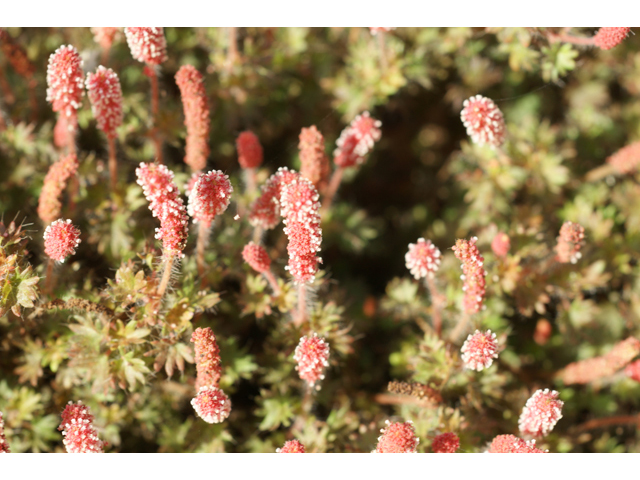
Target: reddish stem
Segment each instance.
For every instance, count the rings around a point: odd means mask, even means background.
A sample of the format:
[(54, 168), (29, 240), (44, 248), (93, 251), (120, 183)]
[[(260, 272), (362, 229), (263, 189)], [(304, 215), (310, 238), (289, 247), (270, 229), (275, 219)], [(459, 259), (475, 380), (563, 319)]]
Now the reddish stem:
[(264, 274), (265, 277), (268, 281), (272, 288), (275, 295), (278, 296), (280, 295), (281, 291), (276, 279), (271, 270), (267, 270)]
[(204, 286), (205, 282), (205, 248), (207, 243), (209, 232), (209, 225), (204, 222), (200, 222), (199, 224), (197, 241), (196, 256), (197, 265), (199, 276), (201, 277), (201, 281)]
[(157, 73), (152, 66), (148, 66), (149, 75), (151, 87), (151, 133), (156, 152), (156, 160), (158, 164), (163, 164), (162, 147), (162, 141), (158, 133), (156, 124), (159, 110), (159, 86)]
[(326, 190), (324, 198), (322, 204), (322, 208), (323, 212), (328, 211), (331, 207), (334, 198), (340, 185), (345, 170), (341, 167), (337, 167), (332, 176), (329, 184)]
[(298, 327), (302, 326), (307, 318), (306, 299), (306, 287), (304, 283), (300, 283), (298, 286), (298, 312), (294, 319), (294, 324)]
[(115, 139), (110, 136), (108, 138), (108, 149), (109, 157), (108, 162), (110, 178), (111, 188), (112, 193), (115, 193), (117, 189), (117, 169), (116, 148)]
[(441, 338), (442, 324), (442, 318), (441, 314), (442, 302), (443, 298), (439, 293), (432, 277), (427, 276), (426, 281), (426, 285), (430, 292), (432, 300), (432, 314), (433, 326), (435, 330), (438, 337)]

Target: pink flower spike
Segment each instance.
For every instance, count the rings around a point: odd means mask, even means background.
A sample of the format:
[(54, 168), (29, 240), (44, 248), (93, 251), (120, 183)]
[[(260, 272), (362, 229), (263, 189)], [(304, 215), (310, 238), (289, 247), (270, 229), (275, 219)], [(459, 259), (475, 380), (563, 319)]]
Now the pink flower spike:
[(94, 39), (100, 46), (104, 50), (109, 50), (114, 42), (116, 36), (123, 27), (91, 27), (91, 31), (94, 35)]
[(283, 185), (280, 202), (282, 208), (281, 213), (284, 218), (284, 231), (289, 241), (287, 248), (289, 255), (288, 266), (284, 268), (289, 271), (297, 284), (313, 283), (319, 265), (323, 261), (316, 255), (319, 251), (322, 239), (322, 230), (320, 226), (320, 209), (319, 196), (313, 184), (306, 178), (299, 176), (291, 182)]
[(640, 141), (635, 142), (622, 148), (611, 156), (607, 158), (607, 162), (620, 174), (628, 174), (633, 173), (637, 170), (640, 163)]
[(238, 153), (238, 161), (242, 169), (256, 168), (262, 164), (263, 160), (263, 149), (257, 136), (252, 131), (245, 131), (240, 134), (236, 140), (236, 145)]
[(434, 274), (439, 268), (441, 262), (440, 258), (441, 254), (440, 250), (429, 240), (423, 238), (419, 238), (416, 244), (410, 243), (408, 251), (405, 256), (406, 267), (410, 272), (417, 279), (429, 277), (432, 278)]
[(519, 430), (524, 435), (529, 435), (537, 437), (545, 436), (552, 431), (557, 422), (562, 418), (562, 409), (564, 402), (558, 399), (558, 391), (543, 390), (538, 390), (528, 399), (519, 419)]
[(252, 225), (258, 227), (269, 230), (273, 228), (280, 222), (280, 199), (283, 185), (290, 183), (300, 175), (298, 173), (285, 167), (280, 167), (265, 183), (261, 189), (261, 195), (252, 205), (249, 220)]
[(381, 139), (381, 122), (371, 117), (369, 113), (365, 111), (360, 115), (356, 116), (349, 126), (344, 129), (341, 134), (336, 143), (337, 147), (334, 153), (334, 162), (337, 166), (345, 168), (363, 164), (366, 155), (370, 152), (376, 142)]
[(44, 240), (45, 252), (52, 260), (64, 263), (66, 258), (76, 253), (75, 250), (80, 243), (80, 230), (72, 224), (70, 219), (67, 220), (59, 219), (50, 224), (45, 230), (44, 235)]
[(283, 446), (283, 447), (276, 449), (276, 453), (307, 453), (304, 446), (300, 441), (293, 439), (295, 440), (286, 441)]
[(493, 148), (501, 146), (504, 142), (506, 134), (504, 118), (502, 113), (492, 100), (481, 95), (477, 95), (464, 101), (461, 113), (461, 119), (469, 135), (474, 143), (481, 145), (488, 144)]
[(0, 414), (0, 453), (10, 453), (10, 449), (5, 437), (4, 430), (4, 426), (3, 415), (1, 411)]
[(61, 415), (62, 421), (58, 429), (62, 431), (63, 439), (64, 444), (68, 453), (102, 453), (105, 443), (98, 438), (97, 433), (93, 425), (94, 418), (90, 413), (89, 408), (79, 401), (77, 404), (70, 402), (65, 408)]
[(576, 264), (578, 260), (582, 257), (580, 250), (584, 242), (584, 229), (580, 224), (567, 221), (562, 226), (560, 230), (555, 249), (557, 254), (556, 258), (559, 263), (569, 263)]
[(115, 72), (100, 65), (95, 74), (91, 73), (87, 75), (86, 85), (88, 92), (88, 96), (92, 106), (92, 112), (98, 123), (98, 128), (103, 131), (107, 136), (112, 139), (116, 137), (116, 130), (122, 123), (123, 118), (122, 103), (122, 93), (119, 79)]
[(488, 330), (484, 334), (478, 330), (468, 336), (461, 349), (462, 359), (466, 368), (473, 370), (480, 371), (491, 366), (494, 359), (498, 358), (498, 344), (496, 334)]
[(252, 242), (251, 242), (244, 247), (242, 254), (244, 261), (251, 266), (252, 269), (259, 273), (264, 273), (270, 270), (271, 261), (269, 255), (263, 247)]
[(601, 27), (593, 38), (594, 45), (604, 50), (609, 50), (620, 44), (628, 35), (630, 31), (630, 27)]
[(214, 170), (208, 173), (200, 175), (189, 195), (188, 212), (195, 222), (202, 222), (209, 226), (216, 216), (224, 212), (228, 207), (233, 189), (228, 176), (219, 171)]
[(485, 280), (486, 272), (483, 267), (484, 259), (480, 254), (476, 245), (477, 237), (473, 237), (469, 240), (457, 240), (456, 245), (452, 248), (456, 257), (462, 262), (462, 267), (463, 274), (461, 278), (464, 282), (463, 290), (465, 293), (463, 304), (465, 312), (471, 314), (476, 313), (483, 308), (483, 302), (485, 294)]
[(197, 390), (205, 386), (217, 386), (221, 375), (221, 365), (220, 350), (214, 334), (210, 327), (198, 328), (192, 333), (191, 342), (194, 343), (196, 369), (197, 373), (197, 377), (195, 386)]
[(297, 362), (296, 370), (297, 370), (301, 379), (304, 380), (312, 387), (318, 382), (325, 378), (324, 371), (329, 365), (328, 361), (330, 352), (329, 344), (315, 333), (310, 336), (303, 336), (295, 350), (293, 359)]
[(508, 254), (511, 245), (509, 236), (503, 232), (499, 232), (492, 241), (491, 246), (493, 252), (496, 256), (500, 257), (504, 257)]
[(416, 453), (419, 442), (419, 438), (416, 437), (414, 428), (412, 422), (396, 423), (391, 423), (387, 420), (386, 422), (387, 428), (381, 430), (381, 435), (378, 439), (378, 443), (375, 452), (378, 453)]
[(525, 441), (512, 435), (500, 435), (495, 437), (488, 449), (488, 453), (548, 453), (548, 451), (538, 449), (535, 445), (535, 440)]
[(210, 150), (209, 145), (210, 115), (203, 75), (190, 65), (183, 65), (175, 76), (176, 82), (180, 90), (185, 118), (184, 122), (187, 130), (185, 163), (190, 166), (192, 170), (199, 171), (205, 169)]
[(231, 407), (231, 403), (227, 395), (219, 388), (212, 386), (202, 386), (195, 397), (190, 401), (198, 416), (206, 422), (211, 424), (223, 422), (230, 415)]
[(45, 223), (50, 223), (60, 216), (62, 206), (61, 197), (67, 185), (68, 180), (77, 173), (78, 163), (76, 155), (68, 155), (51, 165), (47, 174), (41, 191), (37, 210), (39, 218)]
[(631, 363), (626, 367), (624, 371), (627, 376), (632, 379), (638, 382), (640, 382), (640, 360), (638, 360), (632, 363)]
[(84, 93), (84, 75), (82, 69), (82, 61), (78, 52), (72, 45), (60, 47), (50, 56), (47, 71), (47, 101), (52, 103), (53, 111), (58, 112), (68, 118), (75, 117), (77, 111), (81, 106), (81, 99)]
[(460, 445), (460, 441), (458, 437), (455, 433), (450, 432), (446, 433), (440, 434), (433, 439), (432, 444), (432, 449), (434, 453), (455, 453), (459, 449)]
[(325, 140), (315, 125), (308, 128), (302, 128), (299, 137), (299, 143), (298, 147), (300, 151), (299, 155), (301, 164), (300, 174), (311, 181), (318, 190), (322, 191), (327, 182), (327, 179), (330, 174), (330, 168), (329, 161), (325, 153)]
[(134, 59), (148, 65), (159, 65), (167, 60), (166, 45), (166, 41), (162, 27), (126, 27), (124, 29), (127, 42)]

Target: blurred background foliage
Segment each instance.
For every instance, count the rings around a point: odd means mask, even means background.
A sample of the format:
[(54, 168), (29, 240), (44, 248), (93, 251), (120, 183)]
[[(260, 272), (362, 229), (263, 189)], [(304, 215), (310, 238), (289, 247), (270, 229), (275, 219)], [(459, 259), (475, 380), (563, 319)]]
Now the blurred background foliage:
[[(461, 438), (461, 451), (482, 451), (493, 436), (517, 432), (517, 419), (525, 402), (537, 388), (556, 388), (565, 404), (563, 418), (541, 445), (557, 452), (640, 452), (640, 384), (621, 373), (586, 385), (564, 386), (555, 374), (569, 363), (607, 353), (619, 340), (640, 335), (640, 283), (637, 278), (640, 240), (640, 190), (637, 173), (589, 181), (584, 177), (620, 148), (640, 138), (640, 42), (634, 35), (610, 51), (550, 42), (545, 28), (400, 28), (373, 36), (367, 28), (237, 28), (234, 46), (228, 28), (165, 28), (169, 59), (160, 68), (161, 112), (157, 123), (164, 142), (165, 161), (182, 189), (190, 175), (183, 161), (185, 132), (180, 94), (173, 77), (182, 64), (191, 64), (204, 74), (211, 112), (209, 168), (227, 172), (235, 188), (232, 206), (215, 225), (207, 251), (207, 288), (197, 276), (191, 235), (184, 262), (156, 323), (146, 309), (160, 251), (152, 235), (157, 225), (134, 178), (137, 163), (153, 161), (154, 151), (149, 135), (149, 82), (120, 33), (109, 52), (102, 52), (88, 28), (8, 28), (10, 40), (23, 48), (34, 69), (33, 84), (24, 80), (1, 53), (0, 209), (5, 225), (26, 223), (11, 249), (19, 244), (21, 268), (31, 268), (22, 281), (22, 317), (8, 310), (0, 320), (0, 406), (11, 451), (62, 451), (58, 414), (69, 400), (88, 403), (110, 451), (191, 451), (270, 452), (295, 436), (313, 452), (364, 452), (372, 450), (386, 418), (413, 420), (421, 443), (418, 451), (430, 451), (430, 439), (437, 433), (454, 430)], [(382, 122), (382, 138), (361, 168), (348, 170), (333, 206), (323, 219), (322, 273), (315, 284), (312, 324), (298, 330), (289, 319), (296, 300), (286, 271), (286, 240), (279, 226), (263, 238), (285, 290), (280, 297), (271, 297), (266, 281), (243, 264), (240, 253), (252, 234), (244, 215), (249, 201), (237, 161), (235, 137), (246, 128), (256, 132), (266, 152), (258, 176), (261, 183), (281, 165), (297, 169), (299, 129), (315, 124), (325, 137), (329, 156), (343, 127), (365, 109)], [(111, 198), (108, 186), (106, 139), (97, 128), (86, 97), (79, 115), (80, 194), (72, 219), (84, 234), (76, 255), (59, 268), (56, 292), (50, 299), (33, 289), (33, 275), (44, 276), (43, 229), (35, 209), (45, 173), (60, 154), (52, 144), (55, 115), (45, 100), (47, 57), (64, 43), (80, 50), (86, 73), (103, 64), (119, 73), (124, 97), (124, 123), (117, 133), (122, 193)], [(232, 415), (221, 425), (206, 425), (192, 410), (194, 367), (189, 336), (196, 326), (211, 326), (219, 340), (224, 371), (221, 385), (233, 401)], [(477, 235), (488, 273), (486, 308), (457, 330), (462, 318), (460, 268), (450, 249), (456, 239)], [(463, 101), (476, 93), (492, 98), (504, 113), (509, 139), (500, 151), (472, 145), (459, 118)], [(408, 244), (421, 236), (431, 240), (444, 254), (435, 282), (442, 297), (443, 339), (430, 328), (434, 308), (427, 287), (411, 278), (403, 262)], [(331, 366), (319, 392), (308, 392), (294, 370), (292, 355), (300, 335), (312, 330), (326, 336), (331, 346)], [(460, 343), (476, 327), (497, 332), (504, 350), (492, 368), (479, 373), (461, 369)], [(587, 234), (582, 258), (575, 266), (553, 262), (556, 235), (565, 220), (581, 223)], [(386, 392), (390, 380), (425, 383), (442, 396), (432, 403)], [(498, 230), (511, 236), (509, 256), (498, 259), (489, 247)], [(70, 299), (84, 299), (109, 309), (100, 313)], [(596, 28), (574, 29), (577, 35), (592, 35)], [(55, 308), (44, 303), (55, 298), (68, 302)], [(540, 327), (551, 326), (547, 335), (535, 336)]]

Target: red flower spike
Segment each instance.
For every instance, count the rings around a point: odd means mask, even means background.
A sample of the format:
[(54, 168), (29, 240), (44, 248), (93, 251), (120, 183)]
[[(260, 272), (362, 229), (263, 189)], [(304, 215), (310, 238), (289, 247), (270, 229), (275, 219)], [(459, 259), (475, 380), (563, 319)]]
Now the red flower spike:
[(477, 95), (464, 101), (461, 113), (461, 119), (467, 131), (473, 142), (479, 145), (487, 144), (494, 148), (501, 146), (504, 142), (506, 134), (504, 118), (502, 113), (492, 100), (481, 95)]
[(228, 207), (233, 189), (230, 183), (228, 176), (219, 171), (214, 170), (205, 174), (201, 174), (193, 187), (189, 193), (188, 212), (195, 222), (202, 222), (209, 226), (216, 216), (224, 212)]
[(128, 45), (135, 60), (150, 65), (159, 65), (167, 60), (166, 45), (166, 41), (162, 27), (125, 27), (124, 31)]
[(378, 439), (378, 443), (375, 452), (378, 453), (416, 453), (419, 442), (419, 438), (415, 436), (415, 431), (412, 422), (398, 423), (391, 423), (387, 420), (386, 422), (387, 428), (381, 430), (381, 435)]
[(465, 311), (470, 314), (476, 313), (483, 308), (483, 302), (485, 294), (485, 280), (486, 272), (483, 267), (484, 259), (480, 254), (476, 245), (477, 237), (472, 237), (469, 241), (465, 240), (457, 240), (456, 245), (452, 248), (456, 256), (462, 263), (463, 274), (461, 278), (464, 282), (463, 290), (465, 293), (463, 303)]
[(211, 424), (223, 422), (230, 415), (231, 407), (231, 403), (227, 395), (219, 388), (212, 386), (202, 386), (195, 397), (190, 401), (193, 407), (198, 416), (206, 422)]
[(45, 223), (49, 223), (60, 217), (62, 203), (60, 198), (66, 187), (68, 179), (77, 173), (78, 165), (77, 157), (73, 155), (69, 155), (60, 159), (60, 160), (50, 166), (48, 173), (45, 177), (43, 186), (40, 194), (37, 212), (40, 219)]
[(496, 334), (488, 330), (484, 334), (478, 330), (468, 336), (461, 349), (462, 359), (466, 368), (473, 370), (480, 371), (491, 366), (494, 359), (498, 358), (498, 344)]
[(354, 119), (349, 126), (344, 129), (341, 134), (336, 143), (337, 147), (334, 153), (334, 162), (337, 166), (345, 168), (362, 164), (366, 156), (381, 137), (381, 122), (371, 117), (369, 113), (365, 111)]
[(283, 447), (276, 449), (276, 453), (307, 453), (304, 446), (300, 441), (293, 439), (295, 440), (286, 441), (283, 446)]
[(0, 414), (0, 453), (10, 453), (10, 449), (5, 437), (4, 430), (4, 426), (3, 415), (1, 411)]
[(137, 183), (142, 186), (144, 195), (150, 203), (149, 207), (155, 217), (160, 220), (161, 227), (156, 230), (155, 238), (163, 241), (163, 253), (166, 259), (176, 256), (184, 256), (182, 252), (186, 245), (188, 233), (188, 218), (186, 214), (186, 209), (179, 195), (178, 189), (173, 180), (174, 175), (166, 166), (149, 163), (141, 163), (136, 170)]
[(491, 246), (493, 252), (496, 256), (500, 257), (504, 257), (508, 254), (511, 245), (509, 236), (503, 232), (499, 232), (492, 241)]
[(557, 255), (556, 260), (561, 263), (570, 263), (575, 264), (581, 257), (580, 249), (584, 242), (584, 229), (580, 224), (567, 221), (562, 226), (558, 237), (557, 238), (557, 244), (555, 248)]
[(454, 453), (458, 450), (460, 446), (460, 442), (458, 437), (455, 433), (450, 432), (446, 433), (440, 434), (435, 437), (432, 442), (432, 449), (434, 453)]
[(184, 122), (187, 130), (185, 163), (194, 171), (205, 169), (210, 150), (209, 146), (210, 114), (204, 83), (203, 75), (190, 65), (183, 65), (175, 76), (176, 82), (180, 90), (185, 118)]
[(626, 367), (624, 371), (627, 376), (634, 380), (638, 382), (640, 382), (640, 360), (637, 360)]
[(244, 247), (242, 254), (244, 261), (251, 266), (252, 269), (259, 273), (264, 273), (270, 270), (271, 261), (269, 255), (263, 247), (252, 242), (251, 242)]
[(329, 365), (328, 361), (330, 352), (329, 344), (315, 333), (312, 336), (303, 336), (295, 350), (293, 359), (297, 362), (296, 370), (297, 370), (301, 379), (304, 380), (312, 387), (318, 382), (325, 378), (324, 371)]
[(191, 342), (194, 343), (196, 369), (197, 373), (197, 377), (195, 386), (197, 390), (205, 386), (217, 386), (221, 375), (221, 367), (220, 350), (214, 334), (210, 328), (198, 328), (192, 333)]
[(330, 168), (329, 161), (325, 153), (325, 142), (322, 135), (314, 125), (308, 128), (302, 128), (299, 138), (299, 144), (301, 168), (300, 174), (311, 181), (318, 190), (321, 190), (327, 182), (327, 179), (330, 174)]
[(256, 168), (262, 164), (263, 160), (263, 149), (257, 136), (252, 131), (245, 131), (240, 134), (236, 140), (236, 145), (238, 153), (238, 161), (242, 169)]
[(620, 44), (628, 35), (630, 31), (630, 27), (601, 27), (593, 38), (593, 44), (604, 50), (609, 50)]
[(59, 219), (50, 224), (45, 230), (44, 235), (44, 242), (45, 252), (52, 260), (64, 263), (66, 258), (76, 253), (75, 249), (80, 243), (80, 230), (72, 224), (70, 220)]
[(111, 47), (117, 34), (123, 27), (91, 27), (91, 31), (94, 37), (94, 39), (100, 46), (104, 50), (109, 50)]
[(408, 247), (408, 251), (405, 256), (406, 267), (417, 280), (428, 277), (432, 278), (434, 274), (439, 268), (441, 261), (441, 253), (437, 247), (429, 240), (423, 238), (419, 238), (416, 244), (411, 243)]
[(283, 185), (280, 201), (282, 214), (285, 226), (284, 231), (289, 241), (287, 248), (289, 255), (289, 262), (285, 269), (289, 271), (297, 284), (313, 283), (319, 265), (323, 261), (316, 255), (319, 251), (322, 239), (322, 230), (320, 226), (320, 216), (319, 212), (320, 206), (318, 193), (312, 183), (304, 177), (299, 176), (291, 182)]
[(252, 204), (249, 219), (250, 223), (254, 226), (269, 230), (273, 228), (280, 222), (280, 198), (283, 185), (290, 183), (300, 175), (298, 173), (285, 167), (282, 167), (266, 181), (262, 188), (260, 197)]
[(96, 119), (100, 130), (104, 131), (107, 136), (112, 139), (116, 137), (116, 129), (122, 124), (123, 118), (122, 104), (123, 98), (119, 78), (115, 72), (100, 65), (95, 74), (89, 73), (87, 76), (86, 85), (90, 102), (91, 102), (93, 115)]
[(512, 435), (500, 435), (495, 437), (488, 449), (488, 453), (548, 453), (548, 451), (539, 449), (535, 447), (535, 440), (525, 441)]
[(637, 170), (640, 163), (640, 141), (637, 141), (619, 150), (614, 154), (607, 158), (607, 162), (620, 174), (628, 174), (633, 173)]
[(47, 71), (47, 101), (52, 103), (53, 112), (57, 112), (67, 117), (75, 117), (77, 111), (81, 106), (81, 99), (84, 93), (84, 75), (82, 69), (82, 61), (78, 52), (74, 47), (69, 45), (60, 47), (50, 56)]
[(64, 444), (68, 453), (102, 453), (105, 443), (98, 438), (97, 433), (93, 425), (94, 418), (90, 413), (89, 408), (79, 401), (77, 404), (70, 402), (65, 408), (61, 415), (62, 421), (58, 429), (62, 431), (63, 439)]
[(529, 435), (537, 437), (545, 436), (552, 431), (557, 422), (562, 418), (562, 409), (564, 402), (558, 399), (558, 391), (543, 390), (538, 390), (528, 399), (519, 419), (519, 429), (522, 435)]

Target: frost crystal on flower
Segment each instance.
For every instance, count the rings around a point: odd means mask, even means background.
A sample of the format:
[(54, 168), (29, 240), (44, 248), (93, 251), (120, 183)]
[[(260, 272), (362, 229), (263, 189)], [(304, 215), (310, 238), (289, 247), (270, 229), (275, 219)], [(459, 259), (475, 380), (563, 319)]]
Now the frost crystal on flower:
[(405, 256), (406, 267), (416, 279), (424, 278), (428, 276), (432, 277), (439, 267), (441, 262), (441, 251), (430, 241), (423, 238), (419, 238), (416, 244), (411, 243), (408, 247), (408, 251)]
[(307, 453), (304, 446), (300, 441), (293, 439), (295, 440), (286, 441), (283, 446), (283, 447), (276, 449), (276, 453)]
[(640, 141), (637, 141), (619, 150), (611, 156), (607, 158), (607, 162), (620, 174), (628, 174), (633, 173), (637, 170), (640, 163)]
[(104, 443), (98, 438), (97, 433), (93, 425), (94, 417), (90, 414), (88, 406), (83, 405), (80, 401), (76, 404), (70, 402), (65, 408), (61, 415), (62, 421), (58, 429), (62, 431), (63, 439), (64, 444), (68, 453), (103, 453)]
[(480, 371), (491, 366), (494, 359), (498, 358), (498, 344), (496, 334), (488, 330), (484, 334), (477, 329), (474, 334), (469, 335), (461, 348), (462, 358), (466, 368), (473, 370)]
[(593, 38), (594, 45), (604, 50), (609, 50), (620, 44), (628, 35), (630, 31), (630, 27), (601, 27)]
[(512, 435), (500, 435), (495, 437), (488, 449), (488, 453), (548, 453), (548, 451), (539, 449), (535, 446), (535, 440), (525, 441)]
[(47, 101), (52, 103), (53, 112), (58, 112), (67, 117), (75, 117), (77, 111), (81, 106), (81, 99), (84, 92), (84, 75), (82, 69), (82, 61), (78, 52), (72, 45), (60, 47), (50, 56), (47, 71)]
[(300, 174), (311, 181), (318, 190), (321, 190), (324, 186), (330, 173), (330, 167), (328, 158), (325, 152), (325, 142), (323, 137), (315, 125), (308, 128), (302, 128), (299, 137), (299, 144), (301, 168)]
[(252, 205), (250, 210), (249, 221), (254, 226), (266, 229), (272, 229), (280, 222), (280, 199), (283, 185), (290, 183), (300, 175), (298, 173), (285, 167), (280, 167), (265, 183), (261, 189), (261, 195)]
[(163, 241), (163, 253), (166, 259), (176, 256), (181, 256), (186, 244), (188, 233), (188, 219), (183, 201), (173, 180), (174, 175), (166, 166), (149, 163), (141, 163), (136, 170), (137, 182), (142, 187), (144, 195), (150, 203), (149, 207), (153, 215), (160, 220), (161, 227), (156, 229), (155, 238)]
[(0, 414), (0, 453), (10, 453), (10, 449), (5, 437), (4, 430), (4, 426), (3, 415), (1, 411)]
[(211, 424), (223, 422), (230, 415), (231, 407), (231, 403), (227, 395), (219, 388), (212, 386), (202, 386), (195, 397), (190, 401), (193, 407), (198, 416), (206, 422)]
[(210, 112), (204, 85), (203, 75), (190, 65), (183, 65), (175, 76), (176, 82), (180, 90), (185, 118), (185, 125), (187, 130), (185, 163), (190, 166), (196, 172), (205, 168), (210, 151), (209, 144)]
[(432, 449), (434, 453), (455, 453), (460, 446), (460, 442), (458, 436), (452, 432), (440, 434), (435, 437), (432, 442)]
[(220, 350), (214, 334), (210, 327), (198, 328), (192, 333), (191, 342), (194, 343), (196, 369), (197, 373), (196, 386), (197, 391), (204, 386), (216, 386), (221, 376), (221, 367)]
[(287, 248), (289, 259), (288, 266), (284, 268), (289, 271), (297, 284), (313, 283), (319, 265), (323, 261), (316, 255), (320, 250), (322, 238), (322, 230), (320, 226), (320, 210), (319, 196), (313, 184), (306, 178), (299, 176), (289, 183), (283, 185), (280, 201), (282, 214), (285, 226), (284, 231), (289, 240)]
[(580, 252), (581, 247), (584, 242), (584, 228), (579, 224), (568, 221), (562, 225), (558, 238), (557, 236), (557, 244), (555, 248), (557, 254), (556, 259), (562, 263), (570, 263), (575, 264), (580, 259), (582, 255)]
[(68, 179), (77, 173), (78, 163), (76, 155), (68, 155), (51, 165), (47, 174), (41, 191), (37, 210), (39, 218), (46, 224), (60, 217), (62, 206), (61, 197), (67, 185)]
[(336, 143), (337, 147), (334, 152), (334, 163), (338, 166), (343, 168), (356, 166), (363, 163), (366, 155), (370, 152), (376, 142), (381, 139), (381, 122), (371, 117), (369, 113), (365, 111), (360, 115), (356, 116), (349, 126), (344, 129), (341, 134)]
[(312, 387), (318, 382), (324, 378), (324, 371), (329, 365), (328, 361), (330, 352), (329, 344), (315, 333), (310, 336), (303, 336), (297, 346), (293, 357), (297, 364), (296, 368), (301, 379), (306, 381)]
[(464, 101), (461, 113), (461, 119), (469, 135), (474, 143), (481, 145), (487, 144), (493, 147), (500, 147), (504, 142), (506, 133), (503, 115), (500, 110), (491, 99), (484, 97), (480, 95), (476, 95)]
[(256, 168), (262, 164), (263, 160), (263, 149), (257, 136), (252, 131), (244, 131), (236, 138), (236, 145), (238, 153), (238, 161), (242, 169)]
[(483, 267), (484, 259), (480, 254), (476, 245), (477, 237), (473, 237), (469, 241), (465, 240), (457, 240), (456, 245), (452, 248), (456, 256), (462, 263), (462, 268), (463, 274), (461, 277), (464, 281), (463, 291), (465, 292), (463, 303), (466, 312), (472, 314), (480, 311), (483, 307), (483, 301), (485, 294), (485, 280), (486, 272)]
[(519, 419), (519, 430), (524, 435), (529, 435), (538, 437), (545, 436), (552, 431), (557, 422), (562, 418), (562, 409), (564, 402), (558, 399), (558, 391), (543, 390), (538, 390), (528, 399)]
[(390, 423), (387, 419), (386, 423), (387, 427), (381, 430), (381, 435), (378, 439), (378, 443), (375, 452), (378, 453), (416, 453), (419, 442), (419, 438), (415, 436), (415, 431), (412, 422), (396, 423)]
[(80, 230), (72, 224), (71, 220), (58, 219), (52, 223), (45, 229), (44, 238), (45, 253), (53, 260), (63, 263), (66, 258), (76, 253), (75, 249), (80, 243)]
[(129, 48), (134, 59), (148, 65), (159, 65), (167, 60), (166, 45), (166, 41), (162, 27), (126, 27), (124, 31)]
[(271, 262), (269, 255), (263, 247), (252, 242), (244, 246), (242, 254), (244, 261), (250, 265), (256, 272), (261, 273), (269, 271)]
[(214, 170), (208, 173), (200, 175), (196, 183), (189, 193), (188, 213), (191, 215), (195, 222), (202, 222), (209, 226), (216, 216), (224, 212), (228, 207), (233, 189), (228, 176), (219, 171)]
[(122, 93), (119, 79), (115, 72), (100, 65), (95, 74), (90, 72), (87, 76), (86, 85), (89, 97), (92, 107), (92, 112), (98, 123), (98, 128), (103, 131), (110, 138), (116, 138), (116, 130), (122, 123), (123, 118), (122, 103)]

